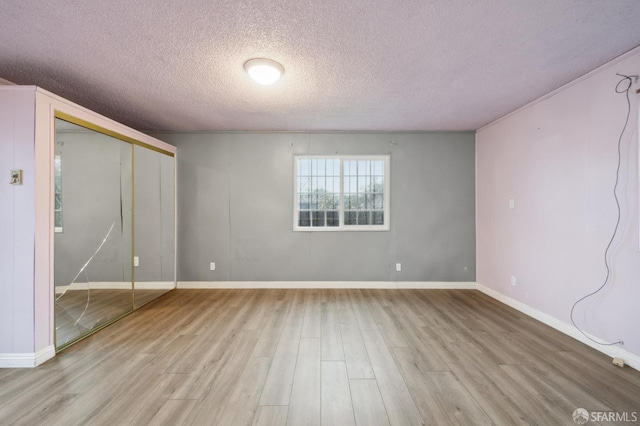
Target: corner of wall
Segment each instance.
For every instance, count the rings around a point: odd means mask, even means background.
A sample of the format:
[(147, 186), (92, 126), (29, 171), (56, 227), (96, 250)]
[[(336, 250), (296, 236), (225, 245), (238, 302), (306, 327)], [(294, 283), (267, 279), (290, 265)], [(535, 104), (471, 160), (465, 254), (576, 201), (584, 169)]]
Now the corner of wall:
[(0, 85), (15, 85), (15, 83), (14, 83), (2, 78), (0, 78)]
[(42, 364), (55, 356), (55, 346), (49, 346), (35, 353), (8, 353), (0, 354), (0, 368), (33, 368)]
[[(628, 366), (640, 371), (640, 356), (613, 346), (605, 346), (599, 345), (588, 338), (571, 325), (521, 302), (507, 296), (477, 282), (477, 289), (487, 295), (506, 305), (511, 307), (563, 333), (608, 356), (622, 358)], [(597, 339), (597, 337), (587, 334), (590, 338)]]

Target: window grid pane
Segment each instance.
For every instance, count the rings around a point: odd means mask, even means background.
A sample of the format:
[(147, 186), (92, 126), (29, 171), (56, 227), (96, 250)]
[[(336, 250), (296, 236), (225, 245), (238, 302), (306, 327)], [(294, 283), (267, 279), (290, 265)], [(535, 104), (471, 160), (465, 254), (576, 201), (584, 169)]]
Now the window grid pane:
[[(297, 158), (296, 175), (296, 199), (297, 223), (299, 227), (311, 227), (320, 228), (348, 226), (385, 226), (385, 220), (385, 160), (360, 158), (354, 159), (324, 158)], [(340, 212), (342, 208), (343, 213), (341, 218)]]
[(345, 225), (384, 225), (384, 160), (344, 160), (345, 183), (344, 196), (344, 215)]
[(300, 211), (299, 214), (298, 226), (305, 227), (309, 227), (310, 225), (310, 212), (308, 211)]
[(338, 211), (340, 199), (340, 159), (327, 158), (299, 158), (297, 168), (297, 189), (296, 198), (298, 214), (298, 227), (335, 227), (340, 225)]

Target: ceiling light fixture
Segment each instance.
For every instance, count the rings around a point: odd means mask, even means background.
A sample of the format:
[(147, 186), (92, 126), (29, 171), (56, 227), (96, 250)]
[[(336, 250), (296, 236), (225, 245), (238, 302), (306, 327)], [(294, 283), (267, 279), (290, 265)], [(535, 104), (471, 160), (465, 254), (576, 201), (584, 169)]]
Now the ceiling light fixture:
[(251, 78), (258, 83), (264, 85), (270, 85), (276, 82), (284, 72), (284, 67), (277, 62), (270, 59), (262, 58), (254, 58), (256, 59), (251, 59), (245, 62), (244, 68)]

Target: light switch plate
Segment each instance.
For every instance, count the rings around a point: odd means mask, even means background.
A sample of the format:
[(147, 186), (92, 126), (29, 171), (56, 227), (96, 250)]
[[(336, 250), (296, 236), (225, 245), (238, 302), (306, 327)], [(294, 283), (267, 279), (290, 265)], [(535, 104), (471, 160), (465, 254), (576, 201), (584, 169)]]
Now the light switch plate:
[(11, 170), (10, 173), (10, 184), (13, 185), (22, 185), (22, 170)]

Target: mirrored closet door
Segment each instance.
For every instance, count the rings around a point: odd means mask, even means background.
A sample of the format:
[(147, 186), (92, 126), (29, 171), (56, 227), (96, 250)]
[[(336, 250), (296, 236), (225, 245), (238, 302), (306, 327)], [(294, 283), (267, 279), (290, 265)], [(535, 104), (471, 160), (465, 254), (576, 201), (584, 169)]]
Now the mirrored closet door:
[(175, 233), (175, 175), (173, 154), (139, 144), (113, 133), (69, 117), (56, 118), (55, 123), (54, 188), (54, 253), (55, 347), (61, 349), (122, 317), (175, 287), (174, 261)]

